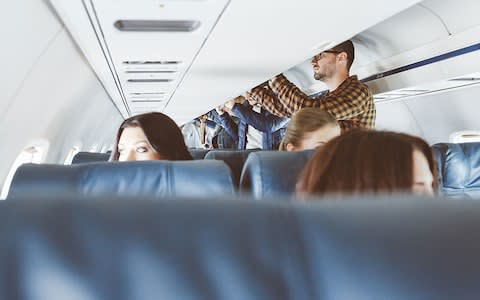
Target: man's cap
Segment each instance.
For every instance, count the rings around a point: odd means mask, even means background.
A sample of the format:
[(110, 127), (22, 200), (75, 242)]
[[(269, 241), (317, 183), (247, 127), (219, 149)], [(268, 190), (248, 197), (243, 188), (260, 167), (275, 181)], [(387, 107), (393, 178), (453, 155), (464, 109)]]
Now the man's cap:
[(351, 40), (347, 40), (337, 45), (330, 49), (331, 50), (342, 52), (346, 52), (349, 59), (350, 60), (353, 62), (355, 55), (353, 42)]

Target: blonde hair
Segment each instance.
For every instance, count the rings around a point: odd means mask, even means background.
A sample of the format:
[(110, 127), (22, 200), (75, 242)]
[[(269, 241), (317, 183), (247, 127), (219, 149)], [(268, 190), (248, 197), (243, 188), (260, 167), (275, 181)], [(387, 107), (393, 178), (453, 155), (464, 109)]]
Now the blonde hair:
[(286, 151), (287, 147), (287, 144), (292, 144), (293, 146), (297, 146), (301, 143), (304, 138), (305, 134), (315, 131), (323, 127), (328, 126), (338, 126), (336, 119), (332, 115), (325, 111), (317, 108), (304, 108), (295, 113), (292, 117), (287, 127), (285, 135), (280, 144), (279, 149), (281, 151)]

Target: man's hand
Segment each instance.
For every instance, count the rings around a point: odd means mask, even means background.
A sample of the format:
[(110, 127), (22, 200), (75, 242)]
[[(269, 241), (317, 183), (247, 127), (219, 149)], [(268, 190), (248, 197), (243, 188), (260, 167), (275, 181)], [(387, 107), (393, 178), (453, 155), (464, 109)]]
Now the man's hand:
[(233, 100), (230, 100), (224, 103), (224, 108), (227, 110), (231, 111), (234, 105), (236, 104), (235, 99), (231, 99)]
[(243, 104), (246, 100), (244, 96), (242, 95), (239, 96), (233, 99), (234, 103), (241, 104)]
[(220, 105), (216, 107), (215, 108), (215, 109), (219, 115), (221, 115), (225, 113), (226, 112), (225, 109), (224, 105)]

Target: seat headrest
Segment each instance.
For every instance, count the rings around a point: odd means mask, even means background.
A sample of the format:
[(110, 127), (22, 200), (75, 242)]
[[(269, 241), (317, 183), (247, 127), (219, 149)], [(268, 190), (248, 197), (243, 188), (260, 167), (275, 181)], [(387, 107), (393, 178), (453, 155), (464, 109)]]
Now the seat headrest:
[(205, 157), (205, 159), (211, 159), (224, 161), (231, 169), (234, 182), (235, 186), (238, 187), (240, 180), (241, 173), (244, 165), (247, 158), (250, 153), (260, 151), (257, 149), (250, 149), (246, 150), (213, 150), (208, 153)]
[(292, 195), (295, 190), (296, 183), (299, 176), (305, 165), (315, 150), (307, 150), (305, 151), (292, 152), (280, 151), (263, 151), (250, 154), (245, 164), (241, 175), (240, 186), (241, 193), (251, 193), (255, 198), (260, 199), (265, 197), (280, 196), (287, 196)]
[(187, 149), (195, 160), (202, 159), (204, 159), (205, 155), (211, 150), (207, 149), (196, 149), (190, 148), (191, 149)]
[(318, 278), (313, 299), (325, 299), (322, 295), (329, 295), (328, 299), (440, 299), (445, 297), (453, 299), (469, 298), (480, 291), (480, 286), (474, 286), (475, 279), (480, 273), (480, 263), (477, 259), (480, 241), (476, 240), (474, 232), (480, 229), (480, 204), (473, 201), (447, 201), (439, 199), (430, 200), (422, 198), (409, 200), (407, 197), (386, 197), (365, 202), (346, 199), (316, 206), (304, 206), (298, 211), (300, 231), (305, 244), (306, 259), (310, 264), (313, 278)]
[(8, 198), (29, 196), (33, 195), (47, 197), (54, 195), (81, 195), (92, 196), (96, 195), (139, 196), (154, 195), (158, 197), (168, 196), (189, 197), (208, 197), (233, 194), (234, 190), (230, 170), (222, 161), (144, 161), (82, 164), (69, 166), (59, 165), (44, 165), (28, 164), (20, 166), (15, 174), (9, 191)]
[(122, 200), (107, 196), (108, 202), (90, 198), (83, 201), (18, 201), (1, 201), (0, 208), (0, 239), (2, 245), (0, 260), (0, 299), (13, 299), (12, 295), (27, 295), (32, 299), (79, 299), (305, 299), (367, 299), (371, 300), (430, 299), (475, 299), (479, 294), (480, 261), (478, 257), (480, 241), (475, 234), (480, 231), (480, 202), (393, 198), (368, 201), (359, 199), (329, 202), (285, 203), (230, 201), (156, 201), (135, 198)]
[(102, 153), (82, 152), (78, 152), (73, 158), (71, 164), (91, 163), (92, 162), (104, 162), (109, 160), (110, 154), (106, 153)]
[(469, 197), (478, 198), (480, 195), (480, 143), (465, 143), (461, 144), (447, 143), (441, 143), (431, 146), (436, 160), (440, 184), (440, 192), (449, 197)]

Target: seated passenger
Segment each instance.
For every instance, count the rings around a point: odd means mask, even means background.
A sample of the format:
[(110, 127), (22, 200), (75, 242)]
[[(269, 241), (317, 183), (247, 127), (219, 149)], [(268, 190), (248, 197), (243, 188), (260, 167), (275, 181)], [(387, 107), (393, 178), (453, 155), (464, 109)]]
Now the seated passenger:
[(297, 194), (301, 196), (333, 194), (350, 195), (404, 192), (428, 195), (433, 195), (436, 190), (436, 172), (434, 159), (430, 147), (423, 139), (406, 134), (383, 131), (353, 130), (333, 139), (315, 152), (305, 167), (300, 179), (297, 184)]
[(173, 120), (164, 114), (157, 112), (152, 112), (134, 116), (125, 120), (119, 127), (110, 161), (165, 160), (191, 160), (193, 159), (186, 146), (181, 132), (179, 128)]
[(316, 108), (304, 108), (294, 114), (291, 119), (287, 127), (285, 135), (280, 145), (279, 150), (282, 151), (300, 151), (309, 149), (313, 149), (320, 145), (324, 144), (336, 136), (340, 135), (341, 129), (335, 118), (327, 112)]

